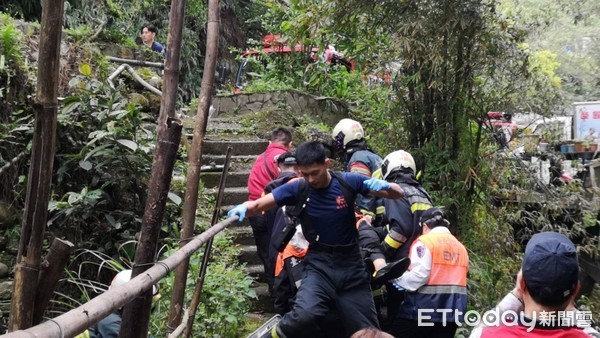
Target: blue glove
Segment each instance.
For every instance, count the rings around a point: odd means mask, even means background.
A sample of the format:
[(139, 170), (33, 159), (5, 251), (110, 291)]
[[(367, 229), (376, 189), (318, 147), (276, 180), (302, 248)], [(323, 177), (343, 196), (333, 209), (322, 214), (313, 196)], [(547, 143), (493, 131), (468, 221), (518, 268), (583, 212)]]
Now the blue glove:
[(393, 280), (392, 284), (398, 291), (403, 292), (406, 290), (400, 285), (400, 281), (401, 277), (398, 278)]
[(375, 191), (389, 190), (391, 189), (391, 185), (387, 181), (379, 179), (373, 178), (371, 178), (364, 181), (363, 184), (367, 186), (370, 190)]
[(248, 208), (243, 204), (239, 204), (228, 212), (227, 215), (228, 217), (232, 217), (236, 215), (239, 216), (238, 222), (242, 222), (244, 218)]

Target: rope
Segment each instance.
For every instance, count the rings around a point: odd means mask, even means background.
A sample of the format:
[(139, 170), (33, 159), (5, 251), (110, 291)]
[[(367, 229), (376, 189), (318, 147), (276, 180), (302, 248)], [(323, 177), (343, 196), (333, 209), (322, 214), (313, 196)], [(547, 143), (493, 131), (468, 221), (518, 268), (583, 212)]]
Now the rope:
[(64, 332), (62, 327), (58, 322), (51, 318), (47, 320), (50, 321), (57, 325), (59, 329), (60, 334), (60, 338), (64, 338), (65, 336), (64, 337)]

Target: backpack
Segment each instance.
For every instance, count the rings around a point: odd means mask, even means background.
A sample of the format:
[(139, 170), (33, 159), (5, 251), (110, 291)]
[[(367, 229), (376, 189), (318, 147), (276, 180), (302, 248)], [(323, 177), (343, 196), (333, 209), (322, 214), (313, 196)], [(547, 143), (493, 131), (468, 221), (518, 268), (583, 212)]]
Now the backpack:
[[(286, 208), (286, 213), (289, 219), (288, 223), (284, 226), (281, 232), (273, 237), (275, 241), (274, 246), (281, 253), (295, 233), (296, 226), (300, 223), (302, 227), (303, 234), (309, 243), (313, 243), (318, 242), (319, 237), (308, 215), (305, 211), (306, 206), (309, 201), (308, 195), (309, 191), (309, 186), (306, 180), (301, 180), (298, 189), (298, 197), (297, 205)], [(344, 179), (342, 174), (338, 171), (329, 171), (332, 177), (337, 179), (340, 183), (340, 187), (343, 195), (348, 204), (349, 210), (354, 211), (354, 203), (357, 193)]]

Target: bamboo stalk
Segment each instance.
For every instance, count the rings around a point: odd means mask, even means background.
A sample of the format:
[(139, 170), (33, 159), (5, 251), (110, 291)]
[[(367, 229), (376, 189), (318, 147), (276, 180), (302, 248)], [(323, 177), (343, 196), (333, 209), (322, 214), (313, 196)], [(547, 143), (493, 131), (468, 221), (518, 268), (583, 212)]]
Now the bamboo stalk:
[[(193, 234), (198, 197), (198, 187), (200, 176), (203, 144), (207, 126), (209, 110), (211, 103), (218, 50), (219, 22), (219, 0), (209, 0), (207, 30), (207, 43), (203, 75), (200, 96), (191, 148), (189, 154), (185, 196), (182, 214), (182, 228), (180, 236), (180, 245), (184, 245)], [(181, 321), (181, 313), (185, 290), (189, 264), (186, 260), (175, 272), (175, 279), (170, 304), (168, 328), (177, 327)]]
[[(159, 128), (158, 137), (159, 141), (155, 150), (147, 200), (142, 222), (140, 238), (137, 245), (132, 273), (132, 278), (146, 271), (148, 264), (153, 264), (165, 209), (174, 165), (181, 137), (182, 125), (179, 120), (169, 118), (166, 128)], [(148, 337), (148, 329), (152, 299), (152, 292), (149, 290), (139, 296), (125, 307), (123, 312), (121, 329), (119, 338)]]
[(33, 313), (38, 282), (38, 272), (40, 268), (41, 255), (44, 232), (47, 220), (48, 203), (51, 184), (57, 121), (58, 101), (59, 57), (62, 29), (64, 0), (43, 0), (37, 80), (35, 121), (25, 206), (16, 266), (10, 315), (8, 327), (9, 331), (30, 327), (33, 322)]
[[(200, 271), (197, 279), (195, 288), (189, 308), (191, 312), (184, 331), (183, 337), (188, 338), (190, 337), (193, 330), (193, 324), (198, 306), (200, 302), (205, 278), (208, 265), (212, 250), (213, 238), (210, 238), (206, 244)], [(229, 169), (232, 148), (228, 146), (223, 172), (220, 179), (219, 188), (211, 222), (211, 226), (217, 223), (221, 206), (223, 194)]]
[(162, 63), (156, 62), (151, 62), (138, 60), (134, 60), (115, 57), (111, 56), (107, 56), (107, 59), (110, 61), (123, 64), (123, 63), (136, 66), (153, 67), (162, 69), (166, 66), (161, 62)]

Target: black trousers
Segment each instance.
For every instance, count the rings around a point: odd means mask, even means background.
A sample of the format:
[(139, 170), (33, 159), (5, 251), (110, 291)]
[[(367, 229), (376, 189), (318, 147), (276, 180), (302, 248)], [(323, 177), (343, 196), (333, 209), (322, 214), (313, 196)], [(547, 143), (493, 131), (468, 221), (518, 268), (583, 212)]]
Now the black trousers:
[(267, 226), (263, 214), (260, 214), (249, 217), (249, 221), (253, 232), (257, 249), (257, 254), (263, 265), (270, 292), (273, 286), (274, 262), (269, 261), (269, 249), (271, 233), (270, 229)]
[(284, 315), (278, 326), (279, 331), (287, 338), (319, 337), (319, 332), (326, 332), (328, 328), (327, 317), (334, 311), (339, 313), (340, 318), (336, 325), (337, 332), (344, 337), (349, 337), (358, 330), (369, 327), (379, 327), (368, 276), (357, 245), (348, 246), (346, 250), (333, 249), (329, 250), (311, 245), (304, 259), (305, 271), (292, 310)]

